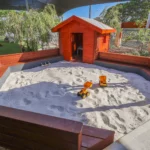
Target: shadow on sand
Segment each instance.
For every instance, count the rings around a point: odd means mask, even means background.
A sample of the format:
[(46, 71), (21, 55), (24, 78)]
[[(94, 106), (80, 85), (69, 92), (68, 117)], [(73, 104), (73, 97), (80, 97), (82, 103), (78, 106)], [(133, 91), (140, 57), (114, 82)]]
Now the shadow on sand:
[[(81, 98), (77, 96), (77, 92), (81, 90), (82, 86), (73, 86), (66, 84), (58, 84), (50, 82), (41, 82), (35, 84), (29, 85), (22, 87), (11, 89), (7, 91), (0, 91), (0, 105), (2, 105), (15, 108), (19, 107), (19, 101), (23, 101), (25, 106), (27, 107), (34, 102), (35, 106), (37, 101), (39, 102), (40, 101), (41, 103), (38, 104), (42, 105), (42, 104), (43, 99), (44, 100), (48, 101), (45, 103), (53, 103), (53, 100), (56, 100), (61, 102), (62, 104), (62, 100), (64, 100), (72, 102), (76, 102), (82, 99)], [(109, 106), (102, 106), (94, 108), (77, 108), (81, 113), (84, 112), (104, 111), (110, 110), (113, 109), (119, 109), (137, 106), (143, 106), (148, 105), (150, 104), (150, 100), (145, 100), (143, 101), (133, 102), (131, 103), (121, 104), (117, 106), (113, 105)], [(123, 85), (113, 83), (113, 84), (108, 85), (107, 89), (108, 88), (121, 87), (127, 86), (125, 85), (129, 83), (126, 83)], [(96, 90), (94, 89), (100, 88), (98, 84), (94, 84), (91, 90)], [(18, 106), (13, 106), (16, 104)], [(10, 104), (11, 102), (11, 106)]]

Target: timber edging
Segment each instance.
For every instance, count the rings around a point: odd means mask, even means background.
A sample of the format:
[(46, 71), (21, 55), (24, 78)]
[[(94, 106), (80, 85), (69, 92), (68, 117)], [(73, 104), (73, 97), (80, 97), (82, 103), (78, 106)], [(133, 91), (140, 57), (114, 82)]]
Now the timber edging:
[(114, 136), (114, 132), (112, 131), (85, 126), (80, 122), (60, 118), (51, 116), (44, 115), (36, 113), (19, 110), (2, 106), (0, 106), (0, 145), (7, 147), (13, 150), (23, 150), (27, 149), (32, 150), (42, 150), (40, 149), (47, 150), (101, 150), (109, 145), (113, 142)]

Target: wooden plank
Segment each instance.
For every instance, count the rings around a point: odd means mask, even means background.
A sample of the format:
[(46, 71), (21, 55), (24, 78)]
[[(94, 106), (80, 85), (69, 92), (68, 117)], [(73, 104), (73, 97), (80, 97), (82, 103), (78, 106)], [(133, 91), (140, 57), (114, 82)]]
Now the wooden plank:
[(81, 150), (89, 150), (87, 148), (83, 147), (81, 147)]
[[(82, 133), (82, 126), (83, 128), (83, 135), (82, 146), (82, 150), (86, 149), (95, 150), (99, 150), (106, 147), (107, 146), (113, 142), (114, 134), (114, 132), (112, 131), (85, 126), (83, 127), (82, 123), (77, 124), (75, 121), (75, 126), (73, 125), (74, 121), (72, 121), (64, 119), (42, 115), (34, 113), (23, 111), (13, 109), (4, 107), (1, 107), (0, 112), (0, 143), (10, 146), (22, 149), (24, 147), (28, 149), (34, 149), (38, 150), (38, 147), (43, 150), (43, 145), (45, 146), (44, 150), (50, 149), (75, 150), (80, 150), (81, 145)], [(70, 129), (69, 130), (67, 129), (63, 130), (64, 129), (64, 125), (70, 125), (65, 127)], [(62, 131), (61, 128), (61, 122), (62, 123)], [(42, 122), (43, 118), (44, 120), (42, 125)], [(78, 130), (79, 128), (79, 124), (80, 126), (80, 130)], [(76, 127), (74, 128), (72, 130), (72, 127)], [(59, 123), (59, 125), (56, 124)], [(39, 125), (38, 123), (39, 120)]]
[[(0, 143), (3, 142), (1, 143), (6, 143), (4, 144), (9, 146), (7, 147), (13, 147), (18, 149), (22, 149), (31, 150), (35, 148), (41, 147), (41, 145), (37, 143), (36, 145), (36, 143), (32, 143), (32, 142), (25, 140), (27, 141), (21, 140), (23, 139), (16, 138), (12, 136), (3, 134), (0, 133)], [(47, 149), (45, 145), (45, 147), (43, 146), (45, 150), (48, 150), (48, 147)]]
[(8, 150), (8, 149), (11, 150), (26, 150), (28, 149), (23, 148), (22, 149), (18, 148), (17, 147), (13, 145), (14, 146), (10, 145), (12, 146), (8, 145), (8, 143), (4, 143), (0, 141), (0, 146)]
[(82, 128), (82, 123), (65, 119), (38, 114), (24, 111), (20, 110), (16, 110), (11, 108), (4, 108), (0, 106), (0, 123), (1, 125), (16, 129), (21, 128), (30, 132), (38, 133), (45, 136), (48, 135), (56, 135), (65, 140), (72, 141), (73, 143), (77, 143), (78, 141), (78, 134), (81, 134)]
[(99, 146), (100, 149), (98, 150), (106, 148), (108, 146), (114, 142), (114, 136), (111, 136), (109, 137), (102, 141), (104, 142)]
[(77, 146), (70, 145), (69, 143), (64, 143), (63, 147), (62, 144), (60, 148), (59, 143), (57, 143), (58, 146), (57, 147), (53, 146), (52, 147), (39, 143), (33, 142), (29, 140), (26, 140), (19, 138), (9, 135), (1, 134), (0, 132), (0, 143), (3, 143), (1, 144), (6, 146), (5, 147), (11, 148), (15, 150), (17, 149), (20, 150), (61, 150), (59, 149), (64, 150), (77, 150)]
[[(0, 77), (2, 77), (6, 70), (7, 70), (8, 66), (0, 66)], [(0, 65), (1, 65), (1, 64), (0, 63)]]
[(82, 141), (82, 137), (83, 137), (82, 133), (78, 135), (78, 150), (81, 150)]
[(112, 131), (111, 131), (103, 129), (96, 128), (88, 126), (83, 126), (83, 132), (82, 147), (87, 148), (87, 150), (101, 150), (103, 149), (112, 143), (113, 143), (114, 137), (114, 133), (116, 132)]
[(110, 145), (113, 141), (112, 137), (108, 137), (107, 139), (102, 139), (89, 136), (87, 136), (83, 135), (82, 142), (82, 146), (81, 150), (85, 150), (83, 149), (88, 150), (102, 150), (106, 147)]
[[(13, 137), (17, 140), (22, 139), (25, 143), (28, 141), (35, 143), (38, 143), (46, 145), (49, 147), (52, 147), (56, 149), (73, 150), (80, 150), (81, 145), (82, 131), (82, 127), (83, 127), (82, 123), (65, 119), (38, 114), (10, 108), (0, 106), (0, 134), (4, 135), (5, 142), (11, 143), (9, 141), (14, 139), (7, 136), (11, 136)], [(1, 137), (0, 143), (4, 143), (4, 142)], [(13, 144), (18, 144), (14, 142), (13, 142)], [(24, 146), (21, 143), (20, 146)]]
[(63, 140), (77, 144), (78, 144), (78, 137), (80, 133), (79, 134), (68, 132), (61, 130), (53, 129), (46, 127), (36, 125), (24, 122), (13, 120), (14, 119), (4, 118), (0, 117), (0, 124), (1, 126), (9, 128), (15, 131), (16, 129), (16, 131), (21, 128), (21, 130), (26, 131), (30, 133), (32, 133), (36, 135), (40, 135), (42, 136), (49, 137), (49, 139), (57, 138), (55, 139), (59, 140)]
[(111, 136), (114, 136), (115, 132), (113, 131), (103, 129), (91, 127), (89, 126), (85, 126), (84, 124), (83, 129), (83, 135), (91, 136), (94, 137), (98, 138), (105, 139)]
[(99, 150), (99, 145), (104, 141), (101, 139), (92, 137), (83, 135), (82, 138), (82, 147), (87, 148), (87, 150), (92, 150), (90, 149), (95, 150)]
[[(49, 146), (49, 147), (54, 146), (52, 147), (63, 148), (63, 146), (66, 150), (66, 147), (72, 147), (72, 149), (77, 149), (78, 145), (77, 144), (71, 143), (69, 142), (59, 138), (60, 137), (50, 135), (48, 136), (42, 136), (37, 133), (37, 134), (29, 132), (23, 130), (18, 128), (19, 129), (16, 129), (4, 127), (0, 125), (0, 134), (10, 135), (11, 136), (15, 137), (19, 139), (24, 139), (24, 141), (26, 141), (31, 140), (29, 141), (34, 142)], [(58, 143), (59, 141), (59, 145)]]
[(66, 132), (80, 133), (82, 129), (82, 123), (80, 122), (70, 120), (56, 117), (45, 115), (40, 114), (17, 109), (5, 107), (4, 106), (0, 106), (0, 116), (3, 117), (11, 118), (17, 120), (34, 124), (41, 125), (47, 127), (48, 127), (59, 130), (68, 131)]

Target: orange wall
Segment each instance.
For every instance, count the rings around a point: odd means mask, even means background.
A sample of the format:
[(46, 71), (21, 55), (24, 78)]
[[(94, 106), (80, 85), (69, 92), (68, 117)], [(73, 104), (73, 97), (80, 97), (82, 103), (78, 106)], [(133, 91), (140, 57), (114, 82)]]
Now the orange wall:
[(61, 37), (60, 35), (61, 47), (61, 52), (63, 52), (64, 59), (70, 61), (72, 58), (72, 47), (71, 42), (72, 44), (71, 36), (72, 38), (72, 33), (83, 33), (83, 62), (89, 63), (93, 63), (94, 59), (94, 31), (84, 25), (81, 24), (81, 23), (74, 21), (72, 21), (72, 22), (62, 28), (61, 27), (60, 33)]
[(99, 33), (98, 34), (95, 30), (94, 35), (94, 54), (95, 52), (94, 56), (94, 60), (98, 58), (99, 50), (98, 46), (96, 45), (98, 45), (97, 42), (97, 37)]
[(106, 52), (100, 52), (99, 55), (99, 59), (107, 60), (110, 61), (114, 61), (118, 62), (131, 64), (136, 65), (145, 66), (150, 68), (150, 57), (135, 56), (129, 55), (121, 54)]
[(62, 55), (63, 54), (62, 49), (61, 37), (61, 33), (59, 31), (59, 54)]
[[(105, 35), (98, 34), (97, 37), (97, 47), (99, 52), (108, 52), (109, 48), (110, 36), (109, 34), (105, 34)], [(106, 39), (105, 40), (105, 38), (106, 38)]]
[(85, 30), (85, 32), (83, 36), (84, 40), (84, 44), (83, 49), (84, 47), (83, 54), (83, 62), (88, 63), (93, 63), (94, 61), (95, 54), (94, 43), (94, 32), (89, 30)]
[(0, 66), (8, 65), (17, 64), (15, 63), (30, 61), (39, 59), (46, 58), (54, 56), (58, 56), (58, 54), (59, 50), (57, 49), (53, 49), (51, 50), (45, 50), (34, 52), (16, 53), (18, 54), (1, 55), (0, 56)]
[(83, 33), (83, 59), (82, 61), (86, 63), (93, 63), (94, 61), (98, 56), (98, 52), (108, 52), (109, 48), (110, 36), (110, 34), (101, 34), (96, 32), (90, 28), (84, 25), (83, 24), (76, 21), (73, 21), (71, 22), (60, 29), (60, 43), (61, 47), (60, 54), (64, 56), (64, 59), (68, 61), (72, 60), (72, 33)]

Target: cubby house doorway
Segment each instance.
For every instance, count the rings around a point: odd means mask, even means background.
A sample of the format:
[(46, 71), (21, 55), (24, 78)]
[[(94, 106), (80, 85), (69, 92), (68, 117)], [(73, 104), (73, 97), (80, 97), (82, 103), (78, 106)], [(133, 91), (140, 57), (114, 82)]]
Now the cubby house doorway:
[(72, 56), (73, 60), (78, 61), (82, 61), (83, 57), (83, 33), (72, 33)]

